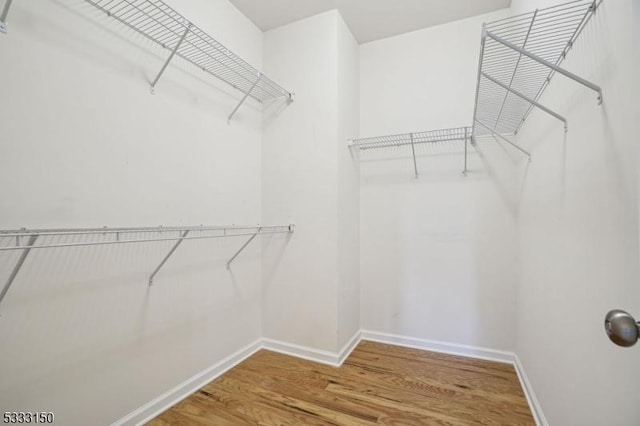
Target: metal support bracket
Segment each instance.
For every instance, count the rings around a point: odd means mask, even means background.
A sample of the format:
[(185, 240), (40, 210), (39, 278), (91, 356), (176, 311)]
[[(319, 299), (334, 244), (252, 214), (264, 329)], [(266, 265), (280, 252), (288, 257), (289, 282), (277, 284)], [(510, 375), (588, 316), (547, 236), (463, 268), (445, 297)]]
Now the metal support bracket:
[(184, 240), (185, 237), (189, 234), (190, 230), (185, 230), (181, 235), (179, 240), (177, 241), (169, 252), (153, 272), (150, 276), (149, 281), (149, 286), (153, 285), (154, 278), (163, 266), (173, 254), (179, 246)]
[(260, 232), (262, 228), (258, 228), (257, 232), (252, 235), (241, 247), (232, 257), (227, 263), (226, 266), (227, 270), (230, 270), (230, 266), (231, 264), (240, 254), (253, 240)]
[(7, 26), (6, 21), (8, 13), (12, 3), (12, 0), (6, 0), (6, 1), (1, 14), (0, 15), (0, 32), (5, 33), (7, 33)]
[(568, 124), (566, 118), (544, 106), (516, 90), (499, 81), (494, 78), (483, 72), (482, 71), (481, 75), (495, 84), (510, 92), (547, 113), (552, 116), (563, 122), (565, 131), (566, 133), (568, 130)]
[(14, 281), (19, 272), (38, 237), (38, 235), (36, 234), (30, 236), (26, 246), (16, 264), (4, 286), (0, 292), (0, 303), (1, 303)]
[(598, 94), (598, 103), (602, 104), (602, 88), (590, 82), (543, 59), (538, 56), (527, 51), (494, 34), (493, 34), (485, 29), (483, 32), (483, 37), (488, 37), (501, 44), (551, 69), (597, 92)]
[(418, 176), (418, 172), (416, 158), (414, 142), (414, 137), (412, 132), (410, 135), (411, 146), (412, 150), (414, 169), (415, 177), (417, 180)]
[(171, 61), (190, 30), (192, 24), (188, 23), (184, 32), (174, 48), (162, 67), (158, 74), (154, 80), (151, 84), (151, 93), (153, 94), (156, 85), (166, 69), (168, 65)]
[[(234, 109), (231, 113), (228, 118), (228, 123), (229, 125), (233, 117), (238, 110), (246, 100), (250, 94), (262, 78), (262, 74), (260, 74), (258, 78), (253, 84), (249, 90), (249, 91), (245, 93), (245, 94), (239, 103)], [(291, 100), (291, 96), (289, 96), (288, 100)]]
[(528, 156), (530, 159), (531, 155), (531, 154), (516, 144), (509, 140), (505, 137), (494, 131), (489, 127), (480, 121), (476, 119), (475, 122), (484, 128), (491, 132), (492, 135), (499, 138), (504, 141), (511, 145)]
[(463, 175), (467, 176), (468, 170), (467, 166), (468, 146), (468, 131), (466, 127), (465, 126), (464, 141), (464, 164)]

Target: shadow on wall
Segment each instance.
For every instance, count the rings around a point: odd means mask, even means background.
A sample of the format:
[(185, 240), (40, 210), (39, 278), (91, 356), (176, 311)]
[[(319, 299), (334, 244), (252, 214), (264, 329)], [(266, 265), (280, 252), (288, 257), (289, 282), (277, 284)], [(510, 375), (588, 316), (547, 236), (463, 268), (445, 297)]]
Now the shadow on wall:
[[(415, 178), (411, 146), (393, 147), (361, 151), (361, 234), (363, 305), (363, 328), (427, 339), (510, 350), (514, 347), (514, 278), (513, 269), (514, 243), (514, 212), (506, 208), (481, 157), (472, 147), (468, 147), (468, 175), (464, 175), (464, 143), (460, 141), (416, 145), (416, 156), (419, 178)], [(509, 158), (508, 165), (513, 169), (519, 158), (500, 152)]]
[[(531, 160), (528, 156), (494, 137), (490, 136), (482, 137), (476, 138), (475, 149), (480, 160), (480, 165), (482, 169), (489, 177), (496, 187), (505, 205), (515, 218), (517, 215), (529, 167)], [(470, 169), (469, 174), (472, 175), (478, 171), (474, 169)]]
[[(49, 20), (49, 16), (59, 16), (59, 13), (47, 13), (41, 9), (46, 5), (38, 5), (38, 14), (12, 9), (12, 20), (21, 20), (20, 25), (39, 40), (48, 40), (52, 49), (67, 51), (80, 56), (84, 60), (137, 80), (140, 84), (140, 91), (150, 90), (150, 86), (171, 52), (167, 50), (109, 17), (98, 9), (84, 2), (72, 6), (59, 0), (54, 0), (49, 7), (56, 7), (64, 10), (75, 25), (67, 25), (63, 22)], [(226, 118), (244, 94), (180, 58), (176, 57), (171, 62), (168, 70), (162, 75), (155, 92), (187, 105), (198, 105), (211, 112), (214, 117)], [(262, 109), (258, 102), (247, 102), (242, 107), (256, 113)], [(177, 70), (188, 76), (187, 80), (171, 76)], [(124, 49), (113, 49), (113, 42), (105, 42), (105, 34), (108, 39), (122, 45)], [(195, 90), (191, 82), (207, 87)], [(96, 36), (86, 37), (93, 32)], [(79, 18), (84, 25), (78, 25)]]
[[(126, 382), (130, 392), (144, 394), (144, 388), (168, 389), (177, 382), (210, 365), (210, 360), (189, 355), (189, 362), (184, 363), (185, 347), (205, 352), (212, 339), (222, 351), (217, 356), (226, 356), (226, 346), (236, 347), (246, 343), (226, 332), (230, 320), (253, 339), (259, 336), (259, 315), (256, 308), (259, 304), (259, 247), (248, 247), (237, 260), (238, 270), (232, 278), (225, 264), (242, 239), (230, 237), (226, 240), (189, 241), (182, 245), (160, 272), (151, 288), (148, 283), (150, 274), (170, 249), (173, 242), (37, 249), (32, 250), (0, 307), (0, 337), (0, 363), (5, 367), (0, 388), (0, 399), (5, 407), (20, 407), (24, 402), (60, 407), (83, 403), (78, 399), (81, 394), (87, 396), (86, 406), (95, 408), (91, 401), (116, 386), (120, 389)], [(3, 285), (18, 257), (14, 252), (0, 252), (0, 281)], [(42, 243), (78, 243), (94, 237), (78, 236), (42, 237)], [(154, 374), (154, 368), (165, 369), (165, 375)], [(92, 413), (85, 413), (85, 418), (91, 418)], [(203, 340), (202, 336), (217, 336)], [(62, 417), (66, 410), (60, 409)]]

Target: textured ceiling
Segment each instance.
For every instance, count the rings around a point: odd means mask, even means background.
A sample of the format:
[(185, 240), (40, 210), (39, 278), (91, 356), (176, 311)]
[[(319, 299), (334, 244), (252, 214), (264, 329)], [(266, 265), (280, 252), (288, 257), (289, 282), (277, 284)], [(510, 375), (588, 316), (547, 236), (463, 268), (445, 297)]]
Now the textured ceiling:
[(423, 28), (457, 20), (509, 7), (512, 0), (229, 0), (261, 29), (265, 31), (329, 10), (338, 9), (358, 41), (362, 43), (396, 35)]

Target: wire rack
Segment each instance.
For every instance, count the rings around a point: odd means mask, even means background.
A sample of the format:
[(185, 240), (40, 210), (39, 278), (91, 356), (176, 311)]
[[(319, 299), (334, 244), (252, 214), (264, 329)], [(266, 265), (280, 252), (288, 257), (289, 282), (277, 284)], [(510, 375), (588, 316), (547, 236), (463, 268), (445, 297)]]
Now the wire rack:
[(534, 107), (538, 107), (564, 122), (566, 127), (566, 121), (562, 116), (539, 104), (539, 99), (555, 73), (559, 72), (598, 92), (601, 101), (601, 91), (599, 87), (558, 67), (600, 4), (596, 1), (578, 0), (548, 8), (534, 11), (485, 24), (482, 40), (473, 128), (473, 136), (500, 135), (513, 135), (517, 133)]
[(126, 228), (98, 228), (15, 230), (0, 230), (0, 253), (11, 251), (17, 251), (21, 252), (6, 282), (0, 290), (0, 304), (6, 295), (31, 251), (37, 249), (62, 248), (165, 241), (174, 241), (173, 246), (150, 275), (148, 281), (151, 286), (156, 275), (178, 248), (183, 241), (188, 240), (248, 236), (249, 238), (235, 253), (227, 263), (227, 269), (230, 269), (230, 265), (251, 242), (258, 235), (289, 233), (294, 231), (294, 224), (287, 225), (263, 226), (169, 226)]
[(171, 52), (170, 60), (174, 54), (241, 91), (248, 96), (260, 102), (281, 98), (291, 98), (291, 94), (199, 28), (169, 6), (160, 0), (84, 0), (108, 15)]
[(458, 140), (464, 140), (471, 135), (471, 127), (458, 127), (460, 128), (441, 129), (437, 130), (409, 133), (374, 137), (355, 139), (352, 140), (350, 146), (364, 150), (369, 149), (429, 143), (433, 143)]
[(467, 143), (471, 136), (472, 132), (471, 127), (460, 127), (454, 128), (408, 133), (356, 139), (351, 140), (350, 147), (362, 150), (375, 149), (389, 147), (411, 146), (415, 178), (419, 177), (415, 150), (415, 145), (421, 144), (451, 141), (464, 141), (465, 152), (464, 165), (464, 173), (467, 173)]

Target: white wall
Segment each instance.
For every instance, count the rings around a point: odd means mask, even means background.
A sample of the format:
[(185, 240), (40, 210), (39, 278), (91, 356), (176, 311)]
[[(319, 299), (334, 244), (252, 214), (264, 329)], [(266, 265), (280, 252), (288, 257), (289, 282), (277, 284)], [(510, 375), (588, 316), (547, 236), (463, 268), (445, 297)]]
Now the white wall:
[[(0, 36), (0, 78), (4, 83), (0, 100), (0, 229), (30, 227), (140, 226), (214, 224), (257, 224), (261, 219), (260, 177), (261, 105), (249, 100), (230, 127), (225, 120), (242, 94), (178, 60), (170, 65), (152, 96), (148, 87), (168, 53), (137, 36), (83, 1), (62, 0), (41, 2), (14, 2), (9, 15), (9, 34)], [(260, 290), (261, 268), (259, 244), (253, 244), (237, 259), (230, 274), (223, 265), (244, 240), (232, 239), (185, 242), (160, 272), (152, 289), (147, 286), (148, 277), (173, 243), (156, 243), (33, 251), (0, 308), (0, 411), (53, 411), (61, 425), (109, 424), (261, 336)], [(198, 25), (259, 68), (262, 57), (262, 33), (225, 0), (190, 0), (172, 3)], [(0, 254), (0, 284), (7, 278), (18, 254)]]
[[(410, 148), (361, 151), (361, 278), (362, 328), (371, 330), (498, 349), (513, 349), (515, 344), (515, 202), (490, 180), (490, 172), (470, 147), (469, 176), (462, 176), (464, 147), (461, 141), (417, 147), (419, 178), (414, 179)], [(471, 125), (481, 28), (483, 22), (506, 16), (508, 9), (362, 45), (360, 49), (361, 137)]]
[(359, 162), (357, 157), (353, 156), (351, 151), (345, 148), (346, 140), (358, 136), (359, 130), (359, 46), (339, 13), (338, 16), (337, 36), (338, 48), (338, 130), (336, 139), (338, 164), (338, 270), (338, 347), (342, 348), (360, 329), (360, 237)]
[[(519, 283), (517, 341), (516, 351), (522, 360), (549, 423), (553, 425), (637, 425), (640, 418), (640, 394), (638, 348), (625, 349), (614, 346), (606, 337), (603, 327), (604, 316), (609, 309), (620, 308), (640, 316), (638, 232), (637, 142), (639, 109), (638, 104), (637, 67), (633, 62), (637, 47), (632, 40), (632, 1), (604, 1), (561, 66), (603, 87), (604, 104), (598, 107), (595, 93), (557, 74), (540, 101), (567, 117), (570, 124), (566, 137), (558, 124), (543, 113), (534, 111), (518, 136), (518, 142), (532, 151), (532, 161), (522, 185), (522, 198), (518, 220), (519, 248)], [(513, 0), (514, 13), (559, 2)]]
[(263, 245), (263, 332), (265, 337), (331, 351), (337, 349), (337, 190), (337, 118), (336, 109), (338, 97), (337, 74), (337, 11), (331, 11), (266, 32), (264, 47), (264, 72), (295, 92), (295, 102), (284, 108), (274, 106), (265, 110), (263, 127), (262, 186), (263, 220), (267, 222), (294, 222), (297, 227), (286, 248), (281, 241), (275, 242), (265, 239)]
[(359, 330), (358, 247), (358, 181), (357, 166), (345, 146), (346, 137), (357, 132), (358, 103), (357, 70), (357, 45), (339, 13), (334, 10), (269, 31), (265, 35), (264, 65), (266, 73), (289, 87), (296, 93), (295, 102), (283, 109), (272, 107), (265, 110), (263, 130), (263, 221), (296, 223), (295, 231), (285, 252), (281, 243), (274, 244), (267, 240), (263, 245), (263, 328), (265, 337), (335, 353)]

